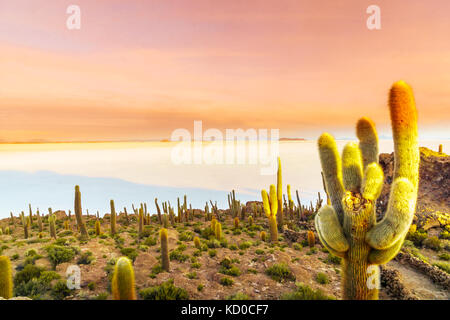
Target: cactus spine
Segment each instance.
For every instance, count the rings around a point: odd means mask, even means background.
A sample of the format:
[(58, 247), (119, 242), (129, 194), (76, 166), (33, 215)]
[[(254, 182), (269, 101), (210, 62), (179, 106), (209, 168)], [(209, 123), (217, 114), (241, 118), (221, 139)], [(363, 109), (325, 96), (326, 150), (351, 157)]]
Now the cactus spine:
[(113, 294), (113, 300), (136, 300), (135, 283), (134, 271), (132, 265), (131, 261), (126, 257), (122, 257), (117, 260), (115, 267), (113, 276), (111, 284), (111, 290)]
[(276, 217), (278, 208), (278, 204), (277, 193), (274, 185), (270, 185), (270, 200), (268, 197), (266, 190), (262, 190), (261, 195), (262, 193), (263, 205), (265, 213), (268, 218), (269, 222), (269, 229), (271, 237), (272, 242), (278, 242), (278, 236), (277, 221)]
[(374, 123), (368, 118), (361, 118), (357, 124), (357, 135), (360, 141), (359, 146), (353, 143), (347, 144), (340, 159), (333, 137), (327, 133), (322, 134), (318, 141), (319, 152), (323, 171), (332, 206), (323, 206), (315, 217), (315, 226), (322, 244), (333, 254), (343, 258), (342, 269), (342, 290), (344, 299), (378, 299), (377, 283), (369, 282), (380, 277), (378, 264), (385, 264), (397, 254), (401, 247), (414, 215), (417, 196), (419, 160), (417, 113), (411, 88), (402, 80), (393, 85), (390, 91), (389, 104), (394, 144), (395, 164), (393, 181), (387, 210), (383, 219), (376, 224), (375, 210), (376, 200), (380, 194), (384, 178), (382, 169), (378, 164), (378, 139)]
[(80, 238), (84, 240), (90, 239), (85, 225), (82, 218), (81, 196), (81, 194), (80, 189), (78, 185), (76, 185), (75, 188), (75, 196), (74, 209), (76, 217), (78, 227), (81, 235)]
[(163, 228), (160, 231), (161, 252), (161, 261), (162, 267), (165, 271), (169, 272), (170, 270), (170, 263), (168, 249), (168, 233), (167, 229)]
[(13, 294), (13, 287), (12, 270), (10, 260), (7, 256), (0, 256), (0, 297), (3, 297), (4, 299), (8, 299), (12, 298)]
[(110, 200), (111, 214), (110, 225), (111, 231), (111, 235), (115, 235), (116, 233), (116, 214), (114, 200)]

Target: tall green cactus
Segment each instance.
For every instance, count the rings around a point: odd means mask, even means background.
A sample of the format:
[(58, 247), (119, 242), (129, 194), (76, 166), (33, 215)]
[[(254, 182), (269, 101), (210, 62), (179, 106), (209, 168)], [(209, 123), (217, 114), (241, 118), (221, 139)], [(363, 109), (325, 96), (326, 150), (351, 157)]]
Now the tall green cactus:
[(278, 162), (277, 181), (277, 197), (278, 207), (277, 220), (278, 230), (279, 232), (283, 232), (284, 226), (284, 218), (283, 205), (282, 200), (283, 202), (282, 179), (282, 175), (281, 160), (279, 156), (278, 158)]
[(13, 294), (13, 287), (12, 270), (10, 260), (7, 256), (0, 256), (0, 297), (2, 297), (6, 299), (8, 299), (12, 298)]
[(136, 300), (135, 281), (134, 272), (131, 261), (126, 257), (122, 257), (117, 260), (115, 267), (113, 276), (111, 284), (111, 290), (113, 294), (113, 300)]
[(379, 264), (384, 264), (391, 260), (399, 251), (413, 219), (416, 204), (418, 185), (419, 154), (418, 141), (417, 114), (412, 90), (405, 82), (401, 81), (394, 84), (390, 91), (389, 104), (394, 143), (395, 163), (394, 175), (387, 210), (383, 219), (377, 223), (375, 213), (376, 200), (380, 195), (384, 179), (382, 170), (378, 163), (378, 139), (374, 123), (368, 118), (359, 119), (356, 129), (360, 145), (351, 142), (345, 146), (341, 161), (334, 138), (327, 133), (322, 134), (318, 141), (319, 152), (327, 189), (330, 194), (332, 205), (323, 206), (315, 217), (315, 225), (322, 244), (333, 254), (342, 258), (342, 291), (344, 299), (378, 299)]
[(278, 210), (278, 202), (277, 193), (274, 185), (270, 185), (270, 200), (265, 189), (261, 191), (263, 201), (263, 205), (265, 213), (268, 218), (269, 222), (269, 229), (271, 237), (272, 242), (278, 242), (278, 236), (277, 221), (276, 217)]
[(54, 238), (55, 240), (57, 237), (56, 232), (55, 217), (54, 215), (50, 215), (48, 218), (50, 234), (50, 236)]
[(167, 229), (163, 228), (160, 231), (161, 252), (161, 261), (162, 267), (165, 271), (169, 272), (170, 270), (170, 265), (168, 245), (168, 233)]
[(37, 220), (38, 224), (39, 232), (43, 232), (43, 226), (42, 219), (40, 215), (39, 211), (38, 209), (36, 213), (37, 217)]
[(110, 223), (111, 235), (115, 235), (116, 233), (116, 219), (117, 215), (116, 214), (114, 200), (110, 200), (111, 214)]
[(74, 209), (76, 217), (77, 223), (80, 233), (80, 239), (85, 240), (89, 239), (89, 236), (85, 225), (82, 218), (81, 196), (81, 194), (80, 189), (78, 185), (76, 185), (75, 188), (75, 194)]
[(144, 215), (143, 208), (141, 208), (139, 209), (138, 218), (138, 231), (139, 239), (142, 238), (143, 234), (144, 222)]

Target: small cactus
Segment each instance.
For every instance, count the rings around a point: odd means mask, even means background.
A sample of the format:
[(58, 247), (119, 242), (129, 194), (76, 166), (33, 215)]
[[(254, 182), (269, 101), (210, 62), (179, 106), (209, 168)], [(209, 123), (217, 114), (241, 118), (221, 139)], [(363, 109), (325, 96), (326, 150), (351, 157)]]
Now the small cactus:
[(248, 225), (251, 226), (252, 226), (254, 221), (253, 222), (253, 218), (254, 217), (250, 216), (248, 218)]
[(85, 225), (82, 218), (81, 196), (81, 194), (80, 189), (78, 185), (76, 185), (75, 188), (75, 194), (74, 209), (76, 217), (78, 229), (79, 229), (81, 235), (80, 236), (81, 239), (85, 240), (89, 239), (89, 236)]
[(135, 283), (134, 271), (132, 265), (131, 261), (126, 257), (122, 257), (117, 260), (115, 267), (113, 276), (111, 284), (111, 289), (113, 296), (113, 300), (136, 300)]
[(97, 236), (101, 234), (101, 228), (100, 221), (97, 219), (95, 223), (95, 233)]
[(313, 232), (314, 231), (309, 230), (307, 233), (307, 238), (308, 244), (310, 248), (314, 248), (315, 244), (315, 236)]
[(441, 144), (439, 144), (439, 148), (438, 151), (439, 153), (443, 153), (443, 145)]
[(278, 204), (277, 193), (274, 185), (270, 185), (270, 200), (268, 197), (266, 190), (262, 190), (261, 195), (262, 193), (263, 205), (265, 213), (269, 220), (269, 229), (271, 237), (272, 242), (278, 242), (278, 236), (277, 221), (276, 216), (278, 208)]
[(163, 228), (160, 231), (161, 252), (161, 259), (162, 267), (165, 271), (169, 272), (170, 270), (169, 249), (168, 251), (168, 233), (167, 229)]
[(200, 248), (200, 241), (199, 237), (195, 236), (193, 240), (194, 242), (195, 247), (198, 249)]
[(216, 239), (220, 241), (222, 238), (222, 228), (221, 223), (217, 222), (215, 225), (215, 235)]
[(42, 232), (43, 230), (43, 226), (42, 219), (40, 215), (39, 211), (38, 209), (36, 214), (37, 216), (37, 220), (38, 224), (39, 232)]
[(284, 224), (284, 220), (283, 205), (282, 200), (283, 202), (282, 179), (282, 175), (281, 160), (279, 156), (278, 158), (278, 162), (277, 181), (277, 190), (276, 194), (277, 196), (276, 200), (278, 203), (278, 211), (277, 214), (276, 212), (278, 232), (283, 232)]
[(7, 256), (0, 256), (0, 297), (5, 298), (3, 299), (8, 299), (12, 298), (13, 294), (13, 287), (12, 270), (10, 260)]
[(143, 234), (144, 221), (143, 210), (142, 208), (139, 208), (138, 221), (138, 232), (139, 238), (141, 238)]
[(116, 214), (114, 200), (110, 200), (111, 213), (110, 224), (111, 231), (111, 235), (115, 235), (116, 233)]
[(266, 240), (266, 232), (265, 231), (261, 231), (260, 233), (260, 237), (261, 241), (265, 242)]
[(56, 232), (55, 217), (54, 215), (50, 215), (48, 219), (49, 222), (50, 236), (56, 239), (57, 237)]
[(213, 218), (211, 220), (211, 228), (213, 231), (214, 233), (215, 231), (217, 221), (215, 217), (213, 215)]
[(234, 219), (234, 228), (237, 228), (235, 229), (239, 228), (239, 219), (240, 218), (236, 217)]

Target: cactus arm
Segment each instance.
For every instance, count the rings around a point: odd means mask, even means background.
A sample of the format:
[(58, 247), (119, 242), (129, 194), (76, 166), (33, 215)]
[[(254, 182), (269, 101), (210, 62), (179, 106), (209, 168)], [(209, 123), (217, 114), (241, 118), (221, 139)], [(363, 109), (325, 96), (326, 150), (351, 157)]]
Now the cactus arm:
[(393, 181), (400, 177), (406, 177), (416, 189), (418, 185), (418, 175), (420, 156), (418, 143), (417, 113), (412, 90), (404, 81), (399, 81), (392, 86), (389, 99), (391, 120), (394, 144), (394, 153), (395, 157), (394, 162), (394, 172)]
[(344, 212), (343, 211), (341, 200), (343, 198), (344, 190), (342, 179), (342, 165), (341, 161), (334, 138), (329, 133), (323, 133), (318, 140), (318, 145), (320, 160), (328, 192), (330, 193), (330, 198), (341, 225), (342, 225)]
[(276, 215), (278, 211), (278, 204), (277, 193), (276, 189), (274, 185), (270, 185), (270, 196), (269, 194), (270, 200), (270, 205), (271, 215), (276, 216)]
[(343, 232), (343, 230), (338, 220), (336, 213), (332, 207), (327, 205), (321, 208), (317, 214), (315, 218), (315, 225), (319, 235), (321, 241), (327, 244), (327, 247), (332, 249), (333, 251), (341, 253), (345, 253), (349, 248), (349, 244)]
[(412, 221), (416, 204), (418, 185), (418, 179), (420, 155), (418, 145), (417, 111), (415, 105), (412, 89), (403, 81), (399, 81), (393, 85), (390, 92), (389, 103), (394, 145), (394, 153), (395, 157), (394, 162), (394, 174), (387, 211), (384, 219), (366, 234), (366, 241), (375, 249), (385, 249), (392, 246), (396, 242), (406, 233)]
[(263, 205), (264, 211), (267, 217), (270, 217), (270, 206), (268, 197), (267, 192), (266, 190), (262, 190), (261, 193), (263, 201)]
[(344, 148), (342, 158), (343, 183), (346, 191), (359, 192), (361, 186), (363, 174), (362, 163), (362, 158), (360, 150), (357, 144), (352, 142), (347, 144)]
[(364, 198), (369, 200), (374, 201), (380, 196), (382, 189), (384, 178), (384, 174), (382, 169), (378, 163), (373, 162), (366, 167), (363, 181), (362, 186), (362, 194)]
[(359, 140), (359, 147), (361, 151), (363, 162), (364, 170), (370, 163), (374, 162), (378, 163), (378, 137), (374, 122), (368, 118), (364, 117), (357, 122), (357, 136)]
[(386, 249), (381, 250), (373, 249), (370, 251), (368, 259), (369, 259), (369, 263), (378, 265), (380, 264), (384, 264), (388, 262), (395, 257), (402, 247), (404, 238), (399, 239), (394, 245)]
[(413, 219), (417, 192), (407, 178), (398, 178), (393, 184), (388, 205), (388, 208), (385, 217), (368, 232), (366, 236), (366, 241), (372, 248), (380, 250), (389, 248), (396, 242), (406, 234)]

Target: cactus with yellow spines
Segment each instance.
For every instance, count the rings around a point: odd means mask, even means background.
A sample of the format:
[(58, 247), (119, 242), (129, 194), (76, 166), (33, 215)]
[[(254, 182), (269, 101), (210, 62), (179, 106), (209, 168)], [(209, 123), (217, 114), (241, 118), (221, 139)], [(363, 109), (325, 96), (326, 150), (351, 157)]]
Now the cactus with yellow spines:
[(238, 217), (235, 217), (234, 220), (234, 228), (237, 228), (235, 229), (239, 228), (239, 222), (240, 222)]
[(101, 234), (101, 228), (100, 221), (97, 219), (95, 223), (95, 233), (97, 236)]
[(134, 272), (131, 261), (126, 257), (120, 257), (117, 261), (115, 266), (113, 275), (111, 283), (111, 289), (113, 296), (113, 300), (136, 300), (135, 281)]
[(115, 235), (116, 233), (116, 220), (117, 216), (116, 214), (114, 200), (110, 200), (111, 215), (110, 222), (110, 229), (111, 235)]
[(417, 198), (419, 159), (417, 115), (412, 89), (402, 80), (392, 86), (389, 97), (389, 104), (394, 144), (394, 175), (387, 209), (383, 219), (377, 223), (375, 213), (377, 199), (380, 195), (384, 179), (382, 170), (378, 163), (378, 139), (374, 123), (366, 117), (358, 121), (356, 128), (359, 144), (350, 143), (345, 146), (341, 160), (333, 137), (327, 133), (322, 134), (318, 141), (319, 153), (327, 189), (330, 195), (332, 206), (328, 205), (321, 208), (315, 218), (315, 226), (322, 244), (333, 254), (342, 258), (342, 294), (345, 299), (378, 299), (377, 278), (379, 279), (379, 264), (385, 264), (399, 252), (413, 219)]
[(291, 187), (288, 183), (287, 187), (288, 203), (288, 204), (290, 219), (293, 219), (294, 217), (294, 203), (292, 199), (291, 192)]
[(307, 233), (307, 241), (310, 248), (314, 248), (315, 246), (315, 236), (314, 234), (310, 229)]
[(163, 269), (168, 272), (170, 271), (169, 248), (168, 250), (168, 233), (167, 229), (163, 228), (160, 231), (161, 252), (161, 264)]
[(195, 236), (193, 240), (194, 242), (195, 247), (198, 249), (200, 248), (200, 241), (199, 237)]
[(260, 233), (260, 237), (261, 241), (265, 242), (266, 240), (266, 232), (265, 231), (261, 231)]
[(3, 299), (8, 299), (12, 298), (13, 294), (13, 286), (12, 269), (10, 259), (6, 256), (0, 256), (0, 297), (5, 298)]
[(211, 220), (211, 228), (214, 233), (215, 231), (215, 229), (217, 221), (215, 217), (213, 216)]
[(138, 219), (138, 234), (139, 238), (141, 238), (143, 234), (144, 222), (144, 215), (143, 208), (139, 208)]
[(215, 225), (215, 238), (220, 241), (222, 238), (222, 226), (220, 222), (217, 222)]
[(274, 185), (270, 185), (270, 200), (265, 189), (261, 191), (263, 201), (263, 205), (265, 213), (268, 218), (269, 222), (269, 229), (271, 237), (271, 242), (277, 242), (278, 240), (277, 218), (276, 218), (278, 207), (278, 203), (277, 192)]
[(276, 216), (277, 218), (277, 224), (278, 230), (279, 232), (283, 232), (284, 226), (284, 222), (283, 201), (282, 180), (282, 174), (281, 161), (280, 157), (278, 157), (278, 161), (277, 180), (277, 192), (278, 212)]
[(82, 217), (81, 196), (80, 188), (77, 184), (75, 187), (75, 192), (74, 211), (76, 216), (77, 224), (80, 234), (80, 239), (85, 240), (89, 239), (89, 236), (85, 225)]

